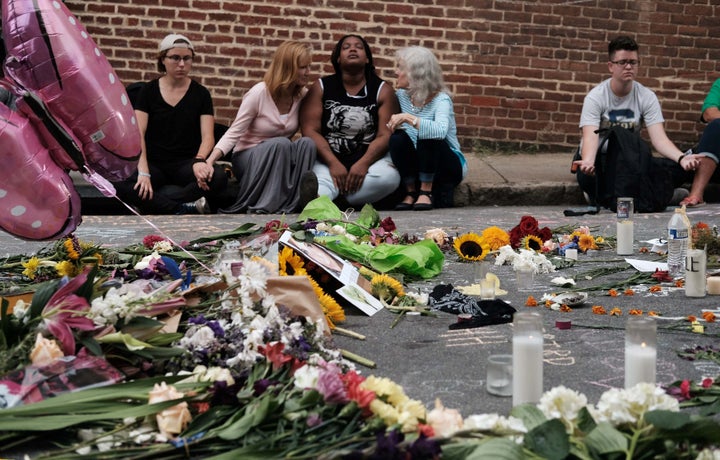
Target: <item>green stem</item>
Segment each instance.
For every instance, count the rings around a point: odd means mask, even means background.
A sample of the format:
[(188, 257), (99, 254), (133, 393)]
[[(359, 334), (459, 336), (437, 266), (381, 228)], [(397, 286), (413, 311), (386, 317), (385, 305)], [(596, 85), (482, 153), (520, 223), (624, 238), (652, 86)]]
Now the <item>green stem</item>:
[(376, 368), (376, 363), (368, 359), (347, 350), (341, 349), (341, 353), (343, 357), (352, 361), (356, 362), (369, 368)]

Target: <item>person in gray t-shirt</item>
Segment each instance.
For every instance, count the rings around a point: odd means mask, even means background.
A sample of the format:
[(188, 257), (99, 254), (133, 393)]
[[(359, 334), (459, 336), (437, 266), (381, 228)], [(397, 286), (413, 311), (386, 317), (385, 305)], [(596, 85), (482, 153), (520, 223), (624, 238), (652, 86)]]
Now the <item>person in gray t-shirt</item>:
[(583, 191), (589, 195), (590, 201), (594, 202), (595, 180), (595, 161), (599, 143), (598, 129), (619, 125), (629, 129), (640, 129), (645, 124), (653, 148), (662, 156), (678, 163), (684, 171), (693, 171), (701, 167), (700, 156), (692, 154), (686, 155), (669, 139), (664, 128), (664, 120), (658, 99), (653, 91), (635, 81), (639, 64), (638, 46), (634, 39), (621, 35), (610, 42), (608, 48), (610, 77), (591, 90), (584, 99), (580, 122), (582, 137), (580, 148), (581, 159), (574, 161), (573, 165), (577, 170), (577, 180)]

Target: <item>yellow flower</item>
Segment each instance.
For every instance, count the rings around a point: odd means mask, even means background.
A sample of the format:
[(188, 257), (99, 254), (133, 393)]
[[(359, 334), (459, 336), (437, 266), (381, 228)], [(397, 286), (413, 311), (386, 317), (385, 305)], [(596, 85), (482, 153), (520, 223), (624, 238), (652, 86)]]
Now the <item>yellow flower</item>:
[(58, 276), (62, 277), (64, 276), (73, 277), (78, 274), (78, 267), (70, 261), (61, 261), (56, 264), (56, 269)]
[(373, 295), (389, 303), (396, 297), (401, 297), (405, 295), (402, 284), (390, 276), (385, 274), (373, 276), (371, 281), (372, 291)]
[(471, 232), (455, 238), (454, 243), (454, 248), (462, 260), (473, 261), (477, 261), (482, 260), (486, 257), (490, 250), (489, 246), (480, 235)]
[(306, 274), (306, 271), (304, 267), (304, 262), (301, 257), (296, 254), (291, 248), (285, 246), (278, 255), (279, 273), (282, 276), (301, 276)]
[(319, 297), (319, 301), (328, 324), (331, 330), (335, 328), (335, 323), (344, 321), (346, 319), (344, 309), (329, 295), (325, 293)]
[(495, 251), (502, 247), (510, 244), (510, 238), (508, 233), (500, 228), (496, 226), (492, 226), (487, 228), (482, 232), (481, 236), (483, 240), (487, 243), (491, 251)]
[(67, 255), (70, 260), (78, 260), (80, 256), (77, 248), (76, 250), (76, 242), (71, 238), (66, 238), (63, 243)]
[(538, 252), (543, 248), (543, 243), (542, 239), (537, 236), (533, 235), (526, 235), (521, 241), (521, 247), (525, 248), (525, 249), (534, 251)]
[(34, 280), (36, 275), (37, 270), (40, 264), (40, 259), (37, 257), (32, 257), (26, 262), (21, 262), (21, 264), (25, 269), (22, 273), (23, 275), (32, 280)]
[(578, 245), (579, 249), (583, 252), (585, 252), (590, 249), (598, 249), (597, 245), (596, 245), (594, 237), (591, 235), (586, 235), (584, 234), (579, 236)]

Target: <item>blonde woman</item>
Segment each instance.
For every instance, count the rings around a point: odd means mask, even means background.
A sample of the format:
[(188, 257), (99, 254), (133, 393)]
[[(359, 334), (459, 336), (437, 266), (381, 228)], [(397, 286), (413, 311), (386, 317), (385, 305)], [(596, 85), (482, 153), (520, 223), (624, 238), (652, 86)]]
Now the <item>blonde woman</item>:
[[(286, 41), (278, 47), (263, 80), (252, 87), (244, 96), (235, 120), (214, 148), (210, 158), (219, 158), (232, 152), (232, 169), (241, 187), (234, 205), (219, 211), (225, 213), (288, 213), (300, 210), (309, 200), (317, 195), (317, 180), (311, 171), (316, 155), (315, 144), (309, 138), (290, 139), (298, 130), (299, 123), (298, 118), (300, 103), (306, 94), (311, 62), (311, 51), (307, 45), (294, 41)], [(301, 187), (304, 193), (301, 200)]]

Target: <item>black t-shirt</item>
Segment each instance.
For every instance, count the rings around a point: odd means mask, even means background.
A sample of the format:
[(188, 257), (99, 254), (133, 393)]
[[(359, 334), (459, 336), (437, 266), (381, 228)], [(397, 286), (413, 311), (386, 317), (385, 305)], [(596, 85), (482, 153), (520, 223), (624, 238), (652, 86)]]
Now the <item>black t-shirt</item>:
[(321, 125), (322, 133), (336, 157), (348, 168), (362, 157), (367, 150), (369, 143), (375, 139), (378, 127), (378, 107), (377, 98), (383, 80), (373, 74), (358, 95), (352, 96), (348, 95), (342, 83), (341, 76), (334, 74), (322, 78), (323, 90), (323, 111)]
[(186, 93), (176, 106), (171, 106), (162, 98), (159, 86), (159, 81), (156, 79), (149, 82), (139, 94), (136, 109), (148, 113), (148, 124), (145, 139), (148, 161), (152, 163), (163, 163), (192, 158), (196, 155), (202, 140), (200, 119), (201, 115), (213, 115), (213, 106), (210, 92), (203, 86), (192, 80)]

